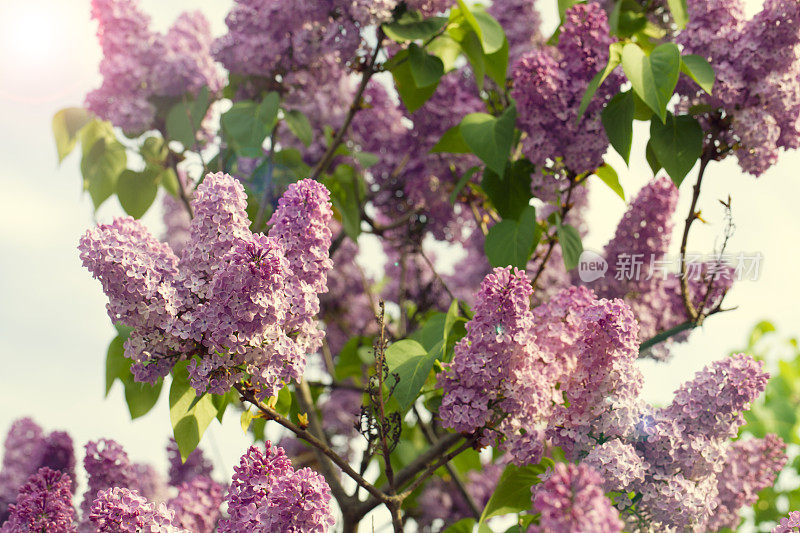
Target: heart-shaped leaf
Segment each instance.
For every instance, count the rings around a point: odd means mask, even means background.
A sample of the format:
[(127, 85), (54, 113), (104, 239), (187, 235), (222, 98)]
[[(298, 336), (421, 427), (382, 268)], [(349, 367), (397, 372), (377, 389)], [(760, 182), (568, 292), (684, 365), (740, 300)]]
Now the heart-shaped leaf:
[(486, 237), (484, 247), (486, 255), (492, 267), (498, 267), (513, 266), (520, 269), (524, 269), (541, 234), (536, 218), (534, 207), (528, 206), (521, 214), (519, 221), (511, 220), (502, 220), (493, 226)]
[(703, 137), (703, 131), (696, 119), (688, 115), (675, 116), (669, 114), (664, 125), (656, 121), (651, 121), (650, 138), (650, 144), (655, 155), (660, 163), (670, 176), (674, 183), (679, 186), (702, 153)]
[(516, 108), (512, 104), (499, 118), (485, 113), (473, 113), (465, 116), (460, 125), (460, 131), (465, 142), (476, 155), (492, 170), (499, 175), (503, 175), (513, 140), (516, 117)]
[(691, 78), (707, 93), (711, 95), (715, 79), (715, 74), (712, 67), (704, 57), (697, 55), (687, 55), (682, 57), (681, 71)]
[(677, 83), (680, 72), (681, 60), (679, 48), (673, 43), (665, 43), (658, 46), (647, 56), (639, 46), (633, 43), (629, 43), (624, 46), (622, 53), (622, 66), (637, 95), (661, 118), (662, 122), (666, 120), (666, 106), (670, 99)]
[(423, 49), (413, 43), (409, 47), (409, 61), (412, 75), (415, 85), (419, 88), (427, 87), (437, 83), (444, 73), (444, 65), (441, 59), (429, 54)]

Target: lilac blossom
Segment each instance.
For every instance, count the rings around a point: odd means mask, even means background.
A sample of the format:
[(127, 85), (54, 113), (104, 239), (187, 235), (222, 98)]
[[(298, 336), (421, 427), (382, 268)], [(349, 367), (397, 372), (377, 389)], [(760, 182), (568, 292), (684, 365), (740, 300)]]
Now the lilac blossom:
[(137, 533), (141, 531), (147, 531), (155, 533), (190, 533), (189, 531), (173, 524), (174, 512), (169, 510), (164, 503), (157, 505), (150, 502), (136, 491), (120, 487), (113, 487), (99, 492), (87, 515), (92, 527), (96, 533), (115, 533), (124, 532)]
[(541, 16), (535, 6), (536, 0), (493, 0), (487, 11), (498, 21), (503, 28), (509, 44), (509, 64), (514, 64), (522, 54), (542, 45), (545, 39), (541, 33)]
[[(83, 463), (88, 479), (88, 486), (81, 503), (82, 521), (79, 528), (81, 532), (92, 532), (89, 521), (93, 506), (93, 501), (98, 497), (98, 493), (114, 487), (120, 487), (126, 490), (135, 484), (135, 472), (128, 456), (120, 444), (110, 439), (101, 439), (97, 441), (90, 441), (85, 446), (86, 453)], [(120, 493), (113, 493), (114, 498), (120, 497)]]
[(736, 529), (741, 519), (738, 513), (739, 509), (753, 505), (758, 499), (758, 492), (774, 483), (776, 477), (786, 463), (785, 443), (777, 436), (769, 434), (763, 439), (752, 438), (733, 441), (729, 446), (722, 471), (717, 475), (718, 493), (718, 504), (708, 524), (709, 530), (718, 530), (724, 528)]
[(73, 533), (77, 531), (75, 524), (75, 512), (72, 505), (72, 478), (64, 472), (43, 467), (36, 474), (32, 475), (20, 489), (15, 504), (11, 506), (9, 519), (0, 529), (1, 533), (25, 533), (32, 532), (65, 533)]
[(599, 89), (583, 117), (577, 117), (579, 105), (588, 84), (595, 74), (607, 64), (609, 46), (614, 40), (610, 37), (606, 14), (598, 4), (593, 2), (574, 6), (567, 10), (557, 48), (544, 48), (524, 54), (512, 68), (513, 87), (512, 94), (518, 106), (518, 125), (528, 136), (523, 142), (525, 154), (536, 166), (543, 166), (561, 157), (564, 165), (574, 175), (595, 169), (602, 164), (608, 141), (600, 121), (600, 113), (605, 103), (617, 92), (622, 80), (619, 75), (612, 74)]
[(772, 531), (772, 533), (794, 533), (800, 530), (800, 511), (791, 511), (787, 517), (781, 518), (780, 522)]
[(549, 477), (541, 484), (532, 486), (534, 511), (541, 514), (538, 524), (534, 524), (528, 529), (529, 533), (617, 533), (622, 531), (623, 525), (617, 511), (602, 492), (603, 478), (589, 466), (557, 463)]
[(324, 532), (334, 523), (330, 506), (330, 490), (323, 477), (307, 468), (295, 472), (282, 448), (274, 446), (267, 440), (264, 451), (253, 445), (243, 457), (236, 468), (226, 500), (230, 517), (220, 522), (219, 530), (224, 533), (233, 533), (281, 531), (295, 531)]
[(169, 484), (176, 487), (190, 481), (194, 478), (200, 476), (209, 477), (213, 469), (213, 465), (209, 460), (205, 458), (202, 449), (198, 447), (189, 454), (185, 461), (182, 460), (177, 444), (174, 439), (170, 438), (168, 442), (166, 450), (169, 467), (168, 473), (169, 477)]
[[(58, 430), (46, 435), (32, 419), (26, 417), (15, 421), (9, 429), (4, 442), (4, 453), (0, 478), (0, 524), (8, 517), (9, 505), (16, 501), (18, 491), (25, 482), (43, 466), (68, 474), (68, 478), (74, 483), (74, 474), (75, 460), (72, 439), (65, 433)], [(69, 490), (75, 489), (72, 485)]]
[(220, 484), (205, 476), (194, 476), (190, 481), (182, 482), (178, 488), (178, 494), (167, 502), (167, 507), (175, 513), (173, 524), (193, 533), (213, 533), (220, 516), (220, 506), (223, 500), (224, 489)]
[(86, 107), (98, 116), (121, 128), (128, 133), (139, 134), (154, 126), (157, 100), (164, 97), (176, 97), (188, 92), (195, 93), (205, 85), (213, 92), (222, 88), (223, 80), (210, 55), (210, 26), (200, 12), (181, 15), (165, 36), (149, 29), (150, 18), (140, 11), (137, 0), (92, 0), (92, 15), (98, 22), (98, 35), (103, 54), (100, 66), (103, 82), (101, 87), (89, 93), (86, 98)]

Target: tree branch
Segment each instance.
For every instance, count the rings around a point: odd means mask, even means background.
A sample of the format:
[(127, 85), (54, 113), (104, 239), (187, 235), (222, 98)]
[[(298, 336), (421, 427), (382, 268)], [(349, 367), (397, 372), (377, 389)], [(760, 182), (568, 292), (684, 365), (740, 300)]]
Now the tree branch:
[[(304, 428), (300, 427), (281, 415), (276, 411), (256, 399), (254, 393), (240, 384), (236, 384), (235, 387), (245, 401), (247, 401), (259, 409), (267, 420), (272, 420), (289, 430), (297, 436), (310, 444), (324, 455), (370, 494), (379, 503), (386, 502), (386, 495), (353, 470), (347, 461), (340, 456), (321, 440)], [(350, 507), (358, 501), (344, 493), (342, 512), (349, 512), (344, 507)], [(333, 493), (334, 485), (338, 484), (338, 476), (334, 471), (334, 483), (329, 483)], [(325, 466), (323, 461), (321, 465)]]
[(335, 156), (335, 152), (341, 144), (348, 129), (356, 113), (361, 108), (361, 99), (370, 79), (376, 71), (375, 67), (379, 53), (382, 47), (384, 36), (383, 30), (379, 26), (377, 30), (377, 41), (375, 49), (363, 73), (362, 78), (353, 100), (343, 123), (337, 132), (330, 145), (323, 156), (317, 164), (312, 170), (309, 177), (313, 179), (318, 179), (321, 174), (326, 171)]

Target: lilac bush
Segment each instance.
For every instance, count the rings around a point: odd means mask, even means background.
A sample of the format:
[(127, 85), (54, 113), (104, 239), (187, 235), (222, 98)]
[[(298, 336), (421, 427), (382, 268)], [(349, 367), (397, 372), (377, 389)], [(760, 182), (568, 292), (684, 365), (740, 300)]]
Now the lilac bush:
[[(315, 532), (365, 530), (369, 513), (380, 507), (394, 531), (472, 531), (515, 523), (513, 532), (715, 531), (737, 528), (750, 506), (761, 530), (791, 531), (798, 517), (758, 514), (782, 470), (789, 470), (797, 432), (772, 430), (762, 405), (794, 391), (784, 365), (770, 382), (773, 366), (749, 351), (719, 358), (686, 380), (664, 407), (646, 402), (641, 358), (667, 364), (676, 342), (689, 342), (691, 331), (727, 311), (726, 297), (742, 276), (727, 247), (734, 227), (732, 202), (724, 201), (717, 248), (698, 255), (690, 248), (690, 231), (709, 209), (700, 195), (718, 161), (734, 154), (744, 172), (763, 175), (783, 151), (798, 148), (800, 4), (793, 0), (770, 0), (750, 19), (738, 1), (560, 3), (556, 33), (544, 36), (539, 1), (495, 0), (488, 5), (439, 0), (235, 0), (218, 36), (200, 12), (182, 13), (164, 34), (155, 31), (135, 0), (92, 0), (101, 49), (102, 86), (87, 95), (84, 109), (65, 109), (53, 120), (60, 158), (82, 143), (84, 185), (96, 208), (115, 195), (126, 214), (88, 229), (77, 246), (80, 259), (108, 299), (107, 312), (118, 333), (107, 353), (107, 388), (121, 381), (132, 417), (145, 415), (169, 386), (171, 432), (168, 473), (131, 461), (121, 444), (105, 438), (85, 444), (86, 487), (77, 513), (71, 511), (76, 467), (71, 439), (63, 432), (46, 433), (28, 418), (10, 428), (0, 478), (0, 520), (4, 532), (40, 528), (68, 531)], [(645, 154), (653, 175), (632, 199), (601, 254), (585, 254), (591, 187), (606, 186), (625, 199), (609, 150), (630, 163), (635, 120), (650, 124)], [(233, 410), (252, 440), (226, 486), (197, 447), (210, 423), (227, 423)], [(158, 198), (166, 231), (158, 239), (140, 219)], [(588, 280), (585, 268), (592, 257), (608, 268)], [(680, 243), (676, 264), (657, 270), (672, 257), (672, 243)], [(677, 213), (682, 196), (690, 200), (688, 214)]]

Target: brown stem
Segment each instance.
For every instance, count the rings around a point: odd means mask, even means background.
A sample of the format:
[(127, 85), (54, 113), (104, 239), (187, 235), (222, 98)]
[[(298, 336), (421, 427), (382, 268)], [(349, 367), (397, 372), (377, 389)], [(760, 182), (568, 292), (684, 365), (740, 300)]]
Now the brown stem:
[(386, 362), (385, 351), (386, 347), (385, 328), (385, 306), (383, 300), (379, 304), (379, 336), (376, 342), (376, 370), (378, 381), (377, 403), (379, 419), (380, 439), (385, 467), (385, 474), (387, 478), (389, 489), (388, 494), (395, 495), (395, 484), (393, 468), (391, 462), (391, 450), (387, 438), (387, 421), (385, 409), (383, 393), (384, 385), (384, 368), (386, 368)]
[[(548, 237), (548, 247), (536, 272), (531, 282), (532, 286), (535, 290), (539, 279), (543, 273), (546, 266), (554, 250), (557, 239), (555, 234)], [(580, 183), (573, 174), (568, 174), (569, 184), (567, 191), (565, 200), (560, 207), (560, 215), (562, 222), (572, 207), (570, 203), (573, 190)]]
[[(396, 486), (401, 487), (413, 479), (416, 474), (426, 469), (430, 462), (434, 460), (448, 450), (461, 439), (463, 439), (463, 435), (456, 433), (448, 433), (410, 463), (405, 467), (395, 474), (395, 482)], [(355, 515), (363, 517), (365, 515), (383, 501), (377, 498), (374, 495), (358, 505), (355, 511)], [(380, 492), (384, 493), (389, 489), (383, 486)]]
[(689, 292), (686, 271), (686, 251), (690, 229), (693, 223), (698, 217), (696, 210), (697, 203), (699, 198), (702, 180), (711, 157), (705, 152), (700, 159), (700, 166), (696, 182), (693, 187), (693, 194), (689, 212), (685, 221), (680, 250), (680, 283), (681, 295), (689, 320), (693, 322), (698, 322), (700, 316), (691, 299)]
[(469, 438), (459, 447), (445, 455), (435, 462), (431, 464), (423, 471), (421, 475), (416, 478), (399, 496), (402, 498), (406, 498), (413, 492), (438, 469), (460, 454), (473, 446), (480, 436), (476, 435)]
[(383, 30), (378, 26), (377, 35), (377, 43), (374, 52), (364, 70), (361, 81), (342, 125), (337, 132), (328, 148), (323, 156), (310, 173), (310, 178), (314, 179), (318, 179), (321, 174), (326, 171), (335, 156), (335, 152), (341, 144), (348, 129), (356, 113), (361, 107), (361, 99), (370, 79), (376, 71), (375, 67), (379, 53), (382, 47), (384, 36)]
[[(349, 463), (334, 451), (326, 444), (306, 429), (295, 424), (268, 406), (257, 400), (253, 392), (241, 384), (236, 384), (235, 388), (245, 400), (258, 408), (267, 420), (273, 420), (293, 433), (299, 438), (307, 442), (322, 453), (380, 503), (386, 502), (386, 495), (353, 470)], [(357, 501), (344, 493), (339, 495), (333, 494), (341, 504), (343, 512), (348, 512)], [(323, 472), (330, 485), (333, 493), (335, 485), (340, 485), (338, 481), (338, 473), (334, 472)], [(319, 462), (322, 468), (328, 460)]]

